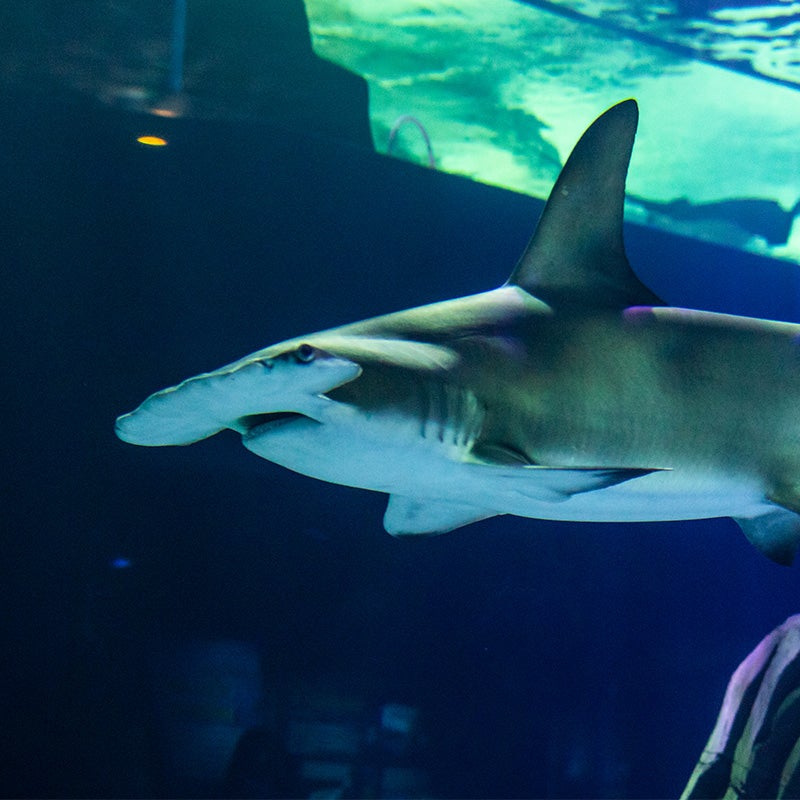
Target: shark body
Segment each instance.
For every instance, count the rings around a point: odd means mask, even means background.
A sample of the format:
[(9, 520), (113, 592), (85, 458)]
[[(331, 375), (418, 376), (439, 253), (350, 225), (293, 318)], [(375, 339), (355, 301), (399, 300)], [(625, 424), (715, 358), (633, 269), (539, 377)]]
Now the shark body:
[(383, 526), (392, 534), (440, 533), (499, 514), (556, 520), (623, 522), (733, 517), (757, 548), (779, 563), (790, 563), (800, 542), (800, 325), (668, 307), (639, 281), (627, 262), (622, 236), (625, 181), (638, 119), (636, 102), (628, 99), (603, 113), (582, 136), (560, 174), (531, 241), (507, 283), (493, 291), (395, 313), (282, 342), (150, 396), (135, 411), (117, 418), (116, 433), (124, 441), (144, 445), (180, 445), (195, 442), (227, 428), (240, 432), (245, 447), (264, 458), (310, 477), (390, 494)]

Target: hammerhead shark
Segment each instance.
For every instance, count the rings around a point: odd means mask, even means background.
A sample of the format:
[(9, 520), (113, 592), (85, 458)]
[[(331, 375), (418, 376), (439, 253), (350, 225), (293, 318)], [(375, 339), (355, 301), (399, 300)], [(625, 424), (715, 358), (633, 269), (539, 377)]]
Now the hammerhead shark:
[(398, 312), (288, 340), (153, 394), (135, 410), (116, 419), (116, 433), (123, 441), (149, 446), (190, 444), (229, 428), (240, 433), (245, 447), (264, 459), (321, 480), (390, 494), (383, 527), (393, 535), (441, 533), (500, 514), (551, 520), (625, 522), (733, 517), (754, 546), (778, 563), (791, 563), (800, 541), (800, 325), (667, 306), (637, 278), (626, 257), (623, 240), (625, 182), (638, 121), (638, 104), (629, 98), (603, 113), (580, 138), (556, 181), (533, 236), (506, 284), (495, 290)]

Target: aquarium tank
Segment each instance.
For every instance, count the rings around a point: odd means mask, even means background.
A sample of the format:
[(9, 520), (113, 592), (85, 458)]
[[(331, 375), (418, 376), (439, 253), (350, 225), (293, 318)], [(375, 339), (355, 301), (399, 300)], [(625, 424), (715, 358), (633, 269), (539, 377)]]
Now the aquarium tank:
[(625, 96), (636, 96), (642, 108), (642, 122), (628, 184), (629, 219), (710, 241), (797, 260), (800, 253), (800, 232), (791, 237), (800, 191), (794, 126), (800, 112), (797, 90), (800, 82), (797, 48), (798, 10), (790, 3), (642, 3), (536, 2), (366, 2), (339, 0), (309, 0), (308, 7), (315, 52), (365, 78), (369, 84), (371, 129), (376, 150), (544, 199), (586, 120)]
[[(383, 529), (386, 495), (307, 478), (245, 451), (232, 430), (185, 447), (134, 447), (115, 436), (115, 420), (152, 393), (278, 342), (379, 315), (495, 289), (508, 281), (571, 150), (591, 122), (613, 105), (633, 96), (641, 111), (624, 200), (626, 252), (640, 281), (673, 306), (800, 323), (800, 7), (792, 2), (517, 0), (30, 0), (0, 4), (0, 50), (3, 307), (3, 726), (0, 795), (7, 797), (622, 798), (697, 796), (708, 784), (706, 743), (724, 740), (726, 758), (751, 732), (725, 722), (749, 718), (755, 689), (767, 695), (765, 720), (792, 720), (768, 703), (794, 697), (794, 627), (777, 628), (800, 611), (797, 566), (779, 566), (756, 550), (730, 518), (640, 523), (563, 522), (497, 515), (440, 536), (394, 538)], [(739, 665), (763, 663), (763, 640), (778, 629), (787, 667), (771, 680), (731, 678)], [(775, 399), (775, 387), (763, 386), (764, 407)], [(786, 749), (799, 737), (781, 728)]]

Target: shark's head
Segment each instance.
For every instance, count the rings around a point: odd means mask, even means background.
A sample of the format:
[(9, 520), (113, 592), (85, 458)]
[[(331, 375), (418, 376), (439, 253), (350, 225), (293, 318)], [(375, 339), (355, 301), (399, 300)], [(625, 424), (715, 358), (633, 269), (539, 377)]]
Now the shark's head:
[(350, 359), (335, 355), (307, 342), (290, 341), (267, 349), (218, 370), (191, 378), (178, 385), (153, 394), (135, 410), (118, 418), (116, 425), (116, 434), (125, 442), (152, 446), (189, 444), (208, 437), (226, 428), (245, 434), (257, 427), (287, 423), (294, 419), (307, 418), (316, 419), (324, 394), (358, 377), (362, 367)]
[(524, 314), (531, 303), (514, 289), (504, 289), (456, 301), (448, 301), (411, 312), (389, 315), (288, 340), (268, 347), (214, 371), (199, 375), (151, 395), (137, 409), (116, 419), (116, 434), (125, 442), (152, 446), (189, 444), (207, 438), (226, 428), (241, 432), (249, 446), (283, 426), (284, 439), (290, 422), (301, 422), (300, 417), (324, 424), (333, 404), (326, 395), (364, 375), (356, 390), (337, 399), (358, 404), (365, 393), (373, 406), (398, 405), (392, 392), (397, 374), (431, 374), (452, 368), (459, 359), (455, 351), (441, 341), (441, 316), (448, 322), (455, 316), (468, 331), (484, 322), (495, 323)]

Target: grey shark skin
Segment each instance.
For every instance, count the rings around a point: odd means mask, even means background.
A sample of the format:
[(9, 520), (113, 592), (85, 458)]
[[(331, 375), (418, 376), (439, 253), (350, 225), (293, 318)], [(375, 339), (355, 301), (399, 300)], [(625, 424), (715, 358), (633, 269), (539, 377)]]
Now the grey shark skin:
[(140, 445), (187, 445), (227, 428), (240, 432), (245, 447), (263, 458), (321, 480), (390, 494), (383, 525), (392, 534), (441, 533), (500, 513), (552, 520), (624, 522), (734, 517), (752, 543), (778, 563), (790, 563), (800, 542), (800, 391), (799, 325), (668, 307), (638, 280), (625, 257), (622, 232), (625, 180), (639, 115), (635, 100), (625, 100), (600, 116), (578, 142), (556, 183), (530, 243), (507, 283), (493, 291), (395, 313), (286, 341), (155, 394), (115, 423), (119, 438)]

